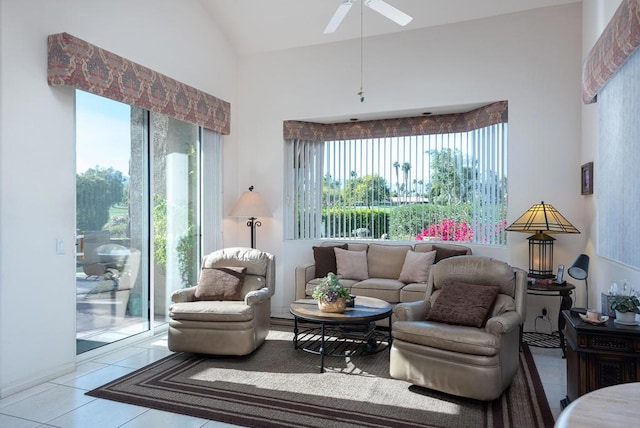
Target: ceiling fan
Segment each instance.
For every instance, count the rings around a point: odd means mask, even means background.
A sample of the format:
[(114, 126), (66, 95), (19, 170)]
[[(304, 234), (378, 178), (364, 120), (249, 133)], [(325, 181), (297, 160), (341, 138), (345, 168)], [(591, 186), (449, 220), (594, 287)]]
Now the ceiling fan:
[[(413, 18), (393, 6), (382, 0), (362, 0), (366, 6), (370, 8), (391, 20), (402, 26), (407, 25)], [(353, 0), (346, 0), (341, 3), (328, 24), (324, 30), (324, 34), (327, 34), (335, 32), (337, 28), (353, 5)]]

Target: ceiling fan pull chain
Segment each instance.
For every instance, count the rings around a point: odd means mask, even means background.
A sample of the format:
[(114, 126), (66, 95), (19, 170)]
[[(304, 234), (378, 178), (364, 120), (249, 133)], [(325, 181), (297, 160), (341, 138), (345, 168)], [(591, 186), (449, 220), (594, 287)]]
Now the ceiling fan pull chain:
[(361, 2), (360, 11), (360, 21), (361, 26), (360, 43), (360, 63), (361, 61), (360, 68), (360, 90), (358, 94), (361, 103), (364, 102), (363, 78), (364, 73), (363, 70), (364, 66), (363, 64), (364, 60), (363, 43), (363, 32), (364, 34), (363, 25), (363, 11), (364, 7), (362, 6), (363, 2)]

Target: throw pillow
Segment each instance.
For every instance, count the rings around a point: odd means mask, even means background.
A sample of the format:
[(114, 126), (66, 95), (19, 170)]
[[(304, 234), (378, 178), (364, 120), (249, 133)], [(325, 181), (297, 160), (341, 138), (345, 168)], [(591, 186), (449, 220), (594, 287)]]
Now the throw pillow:
[(424, 252), (416, 252), (411, 250), (407, 252), (403, 266), (398, 280), (405, 283), (426, 283), (428, 279), (430, 270), (434, 262), (436, 255), (436, 251)]
[(437, 298), (428, 313), (426, 319), (430, 321), (434, 321), (458, 325), (477, 327), (483, 327), (486, 322), (487, 316), (495, 301), (500, 289), (498, 285), (493, 286), (472, 284), (460, 282), (455, 282), (444, 285), (441, 290)]
[(242, 300), (241, 292), (245, 277), (246, 271), (246, 267), (215, 267), (213, 268), (202, 268), (201, 275), (196, 288), (195, 295), (196, 299), (201, 300), (226, 300)]
[(457, 256), (464, 255), (468, 254), (466, 249), (460, 249), (444, 247), (436, 245), (433, 245), (432, 249), (436, 251), (435, 263), (437, 263), (441, 260), (452, 257)]
[(322, 278), (331, 272), (337, 274), (336, 256), (335, 255), (334, 248), (338, 248), (346, 250), (348, 247), (347, 243), (342, 245), (328, 246), (314, 246), (312, 247), (314, 255), (316, 278)]
[(351, 251), (338, 248), (334, 248), (336, 258), (337, 270), (338, 276), (345, 279), (363, 280), (368, 278), (368, 268), (366, 251)]

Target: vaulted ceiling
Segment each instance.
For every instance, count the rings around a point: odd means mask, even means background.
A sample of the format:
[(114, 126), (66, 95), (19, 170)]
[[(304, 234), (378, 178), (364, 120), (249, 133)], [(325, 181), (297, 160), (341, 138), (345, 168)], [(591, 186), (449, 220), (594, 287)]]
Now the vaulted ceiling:
[[(327, 35), (323, 34), (323, 30), (343, 0), (200, 0), (223, 31), (240, 55), (328, 43), (360, 37), (360, 11), (362, 0), (357, 0), (335, 33)], [(538, 8), (578, 2), (582, 0), (385, 0), (414, 18), (407, 26), (402, 27), (366, 7), (363, 10), (363, 30), (364, 36), (378, 35), (482, 18)]]

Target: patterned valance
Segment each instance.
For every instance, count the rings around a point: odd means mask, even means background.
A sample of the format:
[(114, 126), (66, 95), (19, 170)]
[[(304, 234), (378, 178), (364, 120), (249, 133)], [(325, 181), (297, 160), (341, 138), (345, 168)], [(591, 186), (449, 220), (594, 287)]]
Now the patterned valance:
[(163, 114), (219, 132), (226, 135), (230, 133), (230, 104), (213, 96), (107, 51), (66, 33), (60, 33), (48, 36), (48, 84), (54, 86), (67, 85), (130, 105)]
[(592, 103), (596, 101), (597, 94), (631, 54), (640, 44), (640, 0), (623, 0), (620, 6), (587, 57), (583, 66), (582, 87), (582, 96), (584, 103)]
[(380, 138), (465, 132), (499, 123), (506, 123), (508, 119), (508, 101), (500, 101), (476, 109), (466, 113), (414, 117), (354, 122), (327, 124), (299, 121), (284, 121), (284, 139), (299, 139), (309, 141), (328, 141), (357, 139)]

